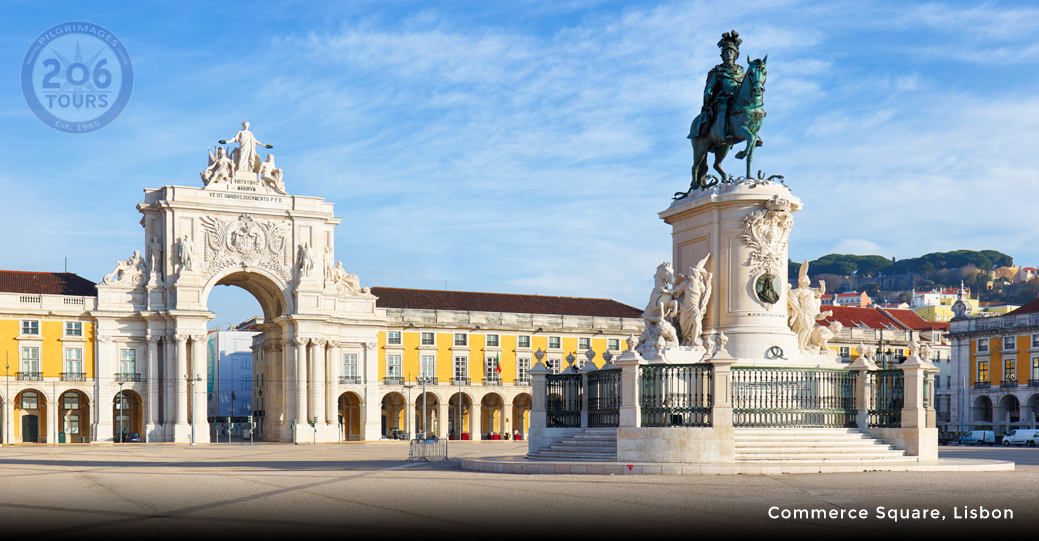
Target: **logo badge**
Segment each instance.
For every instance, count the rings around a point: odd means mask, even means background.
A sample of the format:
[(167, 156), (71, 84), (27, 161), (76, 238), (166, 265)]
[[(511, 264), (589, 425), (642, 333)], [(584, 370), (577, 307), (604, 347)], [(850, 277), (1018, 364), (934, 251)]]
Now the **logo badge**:
[(122, 41), (106, 29), (93, 23), (79, 21), (57, 24), (39, 35), (29, 47), (21, 67), (21, 84), (24, 98), (32, 111), (43, 123), (59, 131), (70, 133), (87, 133), (95, 131), (111, 123), (125, 108), (130, 98), (134, 79), (131, 59)]

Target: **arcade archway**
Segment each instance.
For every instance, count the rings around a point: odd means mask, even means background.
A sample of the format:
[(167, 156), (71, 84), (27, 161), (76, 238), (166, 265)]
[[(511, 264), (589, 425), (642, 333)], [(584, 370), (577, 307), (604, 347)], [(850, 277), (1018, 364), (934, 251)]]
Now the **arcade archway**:
[(363, 439), (362, 399), (357, 393), (351, 392), (346, 392), (339, 396), (339, 418), (341, 429), (341, 436), (344, 441), (358, 441)]

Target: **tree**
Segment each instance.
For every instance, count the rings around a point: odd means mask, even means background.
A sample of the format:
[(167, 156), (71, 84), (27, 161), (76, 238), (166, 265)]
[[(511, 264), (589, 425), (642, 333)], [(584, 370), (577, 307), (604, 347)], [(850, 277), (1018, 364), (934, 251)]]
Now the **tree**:
[(874, 299), (878, 298), (879, 290), (879, 284), (873, 282), (869, 282), (860, 287), (857, 291), (864, 292), (869, 296)]
[(814, 277), (814, 279), (821, 282), (825, 282), (827, 292), (837, 292), (839, 288), (841, 288), (844, 283), (844, 277), (833, 274), (819, 274)]

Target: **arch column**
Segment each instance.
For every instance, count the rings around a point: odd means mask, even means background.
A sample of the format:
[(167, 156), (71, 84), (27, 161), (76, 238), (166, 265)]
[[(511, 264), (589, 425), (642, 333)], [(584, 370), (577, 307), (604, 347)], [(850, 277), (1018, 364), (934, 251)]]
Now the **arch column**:
[[(94, 405), (95, 411), (93, 437), (93, 441), (104, 442), (112, 441), (114, 433), (112, 403), (114, 393), (109, 382), (115, 372), (112, 366), (112, 361), (116, 356), (114, 349), (114, 344), (111, 337), (102, 335), (102, 331), (97, 329), (97, 357), (95, 361), (95, 396)], [(19, 419), (12, 418), (11, 423), (19, 422)], [(105, 382), (104, 387), (100, 382)], [(12, 425), (12, 437), (14, 430)]]
[[(505, 435), (507, 435), (511, 441), (512, 435), (512, 429), (515, 425), (514, 407), (513, 402), (503, 402), (502, 413), (501, 417), (502, 421), (501, 425), (502, 429), (501, 428), (502, 439), (505, 439)], [(511, 419), (507, 423), (506, 419)]]
[(175, 407), (173, 441), (186, 442), (190, 440), (190, 428), (188, 424), (188, 384), (186, 379), (189, 374), (187, 359), (187, 341), (190, 336), (183, 334), (178, 334), (174, 336), (175, 342), (175, 364), (172, 376)]
[[(366, 392), (362, 403), (362, 425), (360, 429), (361, 437), (367, 441), (378, 441), (381, 436), (381, 397), (378, 393), (378, 377), (377, 342), (364, 343), (364, 372), (360, 372), (365, 383)], [(337, 373), (341, 369), (342, 359), (341, 355), (336, 359)]]
[(208, 419), (207, 388), (208, 381), (205, 354), (206, 334), (192, 336), (192, 378), (197, 380), (197, 376), (201, 376), (201, 381), (195, 381), (192, 398), (193, 402), (193, 407), (191, 423), (195, 426), (195, 442), (209, 442), (210, 426)]
[(296, 337), (293, 341), (295, 352), (292, 387), (295, 399), (291, 413), (292, 417), (288, 422), (295, 423), (296, 438), (302, 441), (301, 427), (306, 425), (304, 424), (308, 414), (307, 409), (306, 361), (307, 354), (306, 350), (307, 340)]
[(327, 356), (325, 360), (326, 364), (325, 379), (326, 383), (325, 392), (325, 420), (328, 425), (332, 426), (337, 425), (338, 421), (337, 407), (338, 399), (338, 382), (339, 376), (337, 359), (341, 358), (339, 341), (328, 341), (328, 347), (325, 351)]
[(314, 421), (314, 428), (318, 441), (324, 441), (326, 432), (325, 413), (325, 368), (326, 362), (325, 341), (321, 339), (313, 339), (310, 344), (310, 371), (311, 376), (310, 387), (310, 409), (309, 420)]
[(158, 348), (159, 337), (149, 334), (147, 337), (147, 395), (146, 399), (147, 411), (147, 421), (142, 436), (145, 442), (152, 442), (161, 439), (156, 437), (156, 426), (158, 423), (159, 393)]

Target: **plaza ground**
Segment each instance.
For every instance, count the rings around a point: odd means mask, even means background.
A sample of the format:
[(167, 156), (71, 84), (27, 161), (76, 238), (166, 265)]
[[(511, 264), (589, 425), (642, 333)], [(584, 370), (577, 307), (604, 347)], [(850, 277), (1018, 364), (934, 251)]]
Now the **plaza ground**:
[[(916, 538), (960, 534), (991, 536), (1009, 532), (1034, 531), (1039, 524), (1036, 496), (1039, 485), (1039, 448), (941, 447), (943, 458), (987, 458), (1018, 462), (1017, 471), (978, 473), (920, 473), (868, 472), (849, 474), (694, 476), (568, 476), (488, 474), (462, 471), (458, 460), (436, 463), (407, 463), (407, 443), (375, 442), (336, 445), (237, 444), (179, 445), (21, 445), (0, 447), (0, 530), (5, 538), (148, 536), (217, 535), (230, 538), (296, 535), (339, 536), (355, 534), (386, 537), (421, 533), (436, 537), (525, 538), (540, 535), (608, 536), (689, 533), (728, 535), (735, 533), (834, 534), (854, 538), (881, 535)], [(784, 509), (868, 509), (869, 519), (769, 519), (769, 507)], [(527, 448), (523, 442), (452, 442), (451, 457), (523, 454)], [(945, 520), (876, 520), (877, 506), (900, 509), (939, 509)], [(955, 520), (954, 508), (1013, 509), (1014, 519)]]

